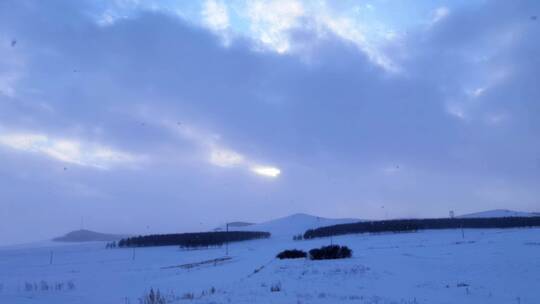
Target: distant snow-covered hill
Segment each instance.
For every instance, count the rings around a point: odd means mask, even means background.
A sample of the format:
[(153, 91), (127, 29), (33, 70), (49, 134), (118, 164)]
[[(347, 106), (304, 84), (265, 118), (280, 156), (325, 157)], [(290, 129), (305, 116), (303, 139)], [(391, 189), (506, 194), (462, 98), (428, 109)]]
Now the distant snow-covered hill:
[(72, 231), (63, 236), (59, 237), (53, 239), (53, 241), (62, 242), (81, 242), (104, 241), (113, 241), (118, 240), (127, 236), (101, 233), (88, 230), (81, 229), (81, 230)]
[(270, 232), (274, 236), (291, 236), (299, 234), (303, 234), (306, 230), (326, 226), (349, 223), (359, 222), (359, 219), (348, 218), (334, 219), (319, 217), (302, 213), (298, 213), (292, 215), (257, 224), (241, 227), (229, 227), (229, 230), (234, 230), (265, 231)]
[(496, 210), (491, 210), (480, 212), (479, 212), (458, 216), (458, 218), (487, 218), (508, 217), (529, 217), (540, 216), (540, 213), (524, 212), (510, 210), (504, 209), (494, 209)]

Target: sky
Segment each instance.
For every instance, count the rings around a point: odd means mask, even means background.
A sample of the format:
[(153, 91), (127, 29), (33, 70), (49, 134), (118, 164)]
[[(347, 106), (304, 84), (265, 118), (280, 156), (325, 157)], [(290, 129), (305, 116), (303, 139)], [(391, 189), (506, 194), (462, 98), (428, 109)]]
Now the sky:
[(231, 221), (259, 222), (299, 212), (328, 217), (375, 219), (414, 217), (446, 217), (452, 209), (458, 214), (501, 208), (540, 212), (540, 39), (540, 1), (426, 1), (351, 0), (337, 1), (253, 1), (51, 0), (1, 0), (0, 5), (0, 245), (47, 239), (81, 228), (114, 233), (158, 233), (207, 230)]

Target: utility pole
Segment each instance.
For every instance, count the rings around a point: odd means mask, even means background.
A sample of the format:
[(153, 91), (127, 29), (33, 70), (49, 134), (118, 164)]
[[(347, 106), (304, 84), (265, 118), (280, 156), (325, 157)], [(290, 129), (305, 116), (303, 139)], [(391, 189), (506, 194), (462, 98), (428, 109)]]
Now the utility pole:
[(226, 223), (226, 256), (230, 255), (229, 254), (228, 251), (229, 253), (228, 248), (228, 237), (229, 227), (229, 223)]

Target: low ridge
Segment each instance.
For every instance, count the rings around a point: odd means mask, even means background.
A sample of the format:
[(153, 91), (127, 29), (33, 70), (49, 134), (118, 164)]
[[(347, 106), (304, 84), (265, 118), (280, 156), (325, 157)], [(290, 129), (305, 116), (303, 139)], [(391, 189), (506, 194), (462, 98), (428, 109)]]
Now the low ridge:
[(122, 235), (118, 235), (102, 233), (97, 232), (83, 229), (80, 230), (72, 231), (63, 236), (59, 237), (53, 239), (53, 241), (62, 242), (82, 242), (103, 241), (116, 241), (127, 236)]

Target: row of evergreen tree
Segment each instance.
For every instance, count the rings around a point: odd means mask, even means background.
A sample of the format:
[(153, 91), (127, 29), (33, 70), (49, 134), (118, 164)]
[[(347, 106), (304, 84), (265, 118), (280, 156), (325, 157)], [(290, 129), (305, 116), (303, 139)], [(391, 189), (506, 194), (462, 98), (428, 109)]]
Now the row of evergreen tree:
[(540, 216), (538, 217), (513, 217), (491, 218), (450, 218), (428, 219), (413, 219), (391, 220), (361, 222), (346, 224), (342, 224), (317, 228), (308, 230), (304, 233), (303, 238), (308, 239), (337, 235), (361, 233), (401, 232), (411, 232), (419, 230), (432, 229), (448, 229), (471, 228), (506, 228), (529, 227), (540, 227)]
[(233, 242), (265, 238), (269, 238), (271, 234), (267, 232), (247, 231), (231, 231), (229, 232), (209, 232), (187, 233), (171, 234), (151, 235), (132, 237), (122, 239), (117, 243), (118, 247), (138, 247), (161, 246), (169, 246), (173, 245), (185, 248), (220, 246), (228, 242)]

